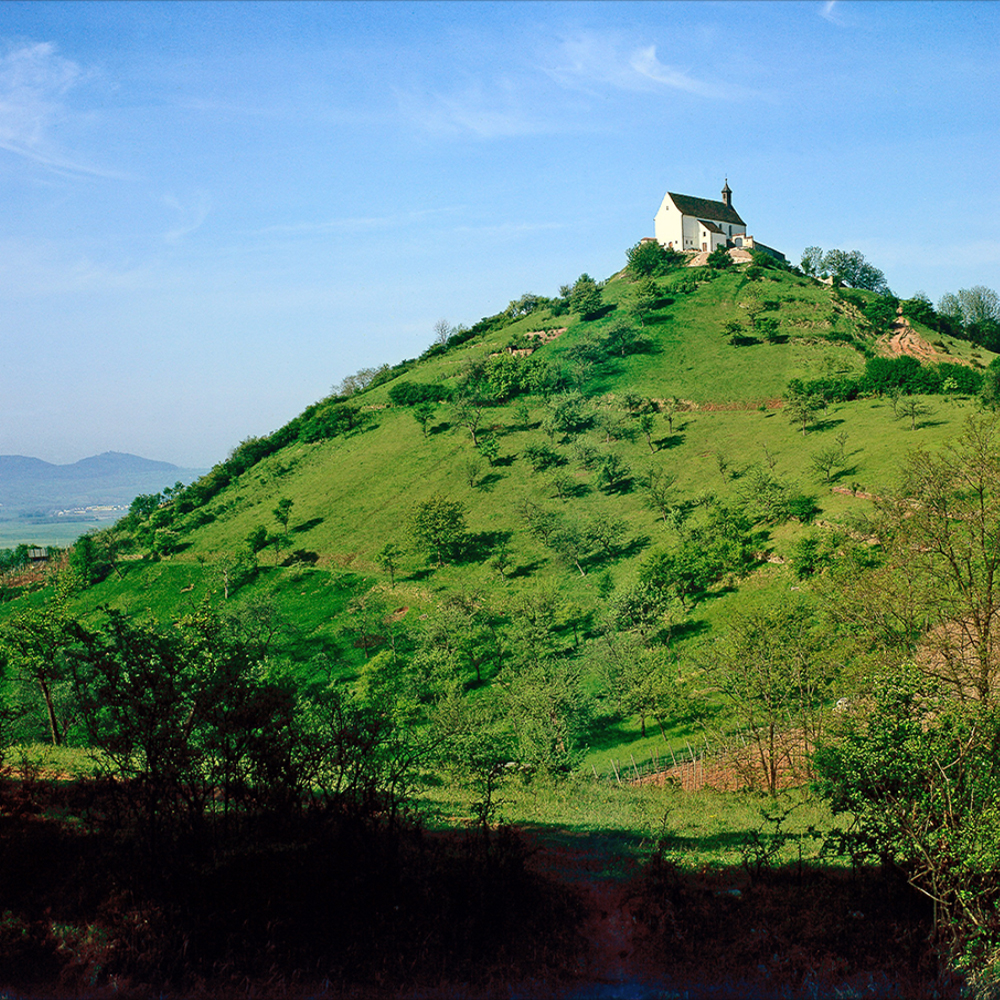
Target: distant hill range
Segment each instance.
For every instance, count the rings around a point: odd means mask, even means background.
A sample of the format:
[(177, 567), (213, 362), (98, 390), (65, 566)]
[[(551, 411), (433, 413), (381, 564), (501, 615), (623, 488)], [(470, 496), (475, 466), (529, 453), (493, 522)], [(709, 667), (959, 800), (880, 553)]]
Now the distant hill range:
[(6, 529), (13, 528), (12, 522), (29, 525), (115, 520), (122, 515), (136, 496), (158, 492), (180, 480), (187, 485), (206, 470), (187, 469), (168, 463), (119, 452), (106, 452), (66, 465), (56, 465), (37, 458), (17, 455), (0, 455), (0, 522), (6, 522)]

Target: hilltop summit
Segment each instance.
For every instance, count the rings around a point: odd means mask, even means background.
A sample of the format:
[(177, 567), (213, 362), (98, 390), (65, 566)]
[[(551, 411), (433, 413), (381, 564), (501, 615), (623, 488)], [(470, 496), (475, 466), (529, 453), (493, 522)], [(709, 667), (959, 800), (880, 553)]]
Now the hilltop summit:
[(666, 248), (682, 251), (712, 252), (719, 247), (763, 250), (783, 262), (785, 255), (755, 240), (747, 231), (747, 225), (732, 204), (732, 193), (727, 179), (722, 190), (720, 201), (670, 192), (666, 193), (654, 218), (656, 240)]

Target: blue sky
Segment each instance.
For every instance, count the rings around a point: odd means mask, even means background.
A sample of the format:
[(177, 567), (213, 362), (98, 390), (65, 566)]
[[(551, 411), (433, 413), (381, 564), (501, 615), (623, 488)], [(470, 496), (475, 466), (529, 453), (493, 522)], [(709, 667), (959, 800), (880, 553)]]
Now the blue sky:
[(359, 368), (416, 356), (431, 343), (436, 320), (470, 324), (528, 291), (550, 295), (585, 271), (604, 278), (623, 266), (625, 249), (652, 232), (652, 219), (665, 190), (717, 199), (725, 177), (751, 233), (797, 261), (805, 245), (861, 250), (903, 297), (923, 289), (931, 298), (977, 284), (998, 287), (997, 193), (1000, 5), (994, 3), (788, 2), (557, 3), (3, 3), (0, 10), (0, 451), (67, 463), (106, 450), (127, 451), (187, 466), (210, 466), (244, 438), (274, 430)]

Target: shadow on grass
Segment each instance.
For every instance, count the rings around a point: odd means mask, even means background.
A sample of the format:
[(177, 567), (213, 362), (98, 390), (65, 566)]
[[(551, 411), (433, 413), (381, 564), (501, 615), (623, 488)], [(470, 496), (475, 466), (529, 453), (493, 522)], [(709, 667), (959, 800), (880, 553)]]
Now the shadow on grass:
[(537, 560), (532, 562), (519, 565), (514, 569), (507, 573), (507, 579), (512, 579), (530, 576), (545, 565), (544, 561)]
[(600, 553), (592, 557), (584, 564), (588, 566), (592, 565), (597, 566), (636, 555), (643, 550), (650, 544), (651, 540), (648, 536), (638, 536), (624, 545), (613, 546), (609, 551)]
[(562, 492), (561, 496), (557, 494), (552, 495), (558, 499), (577, 498), (582, 497), (591, 493), (592, 489), (589, 484), (582, 482), (573, 482), (575, 483), (565, 485), (561, 487)]
[(654, 442), (657, 451), (671, 449), (679, 446), (683, 444), (685, 439), (684, 434), (671, 434), (665, 437), (659, 439)]
[[(482, 490), (489, 492), (495, 487), (497, 483), (501, 481), (503, 477), (497, 473), (492, 472), (479, 479), (475, 484), (475, 489)], [(500, 462), (494, 462), (495, 466)]]
[(481, 562), (486, 560), (497, 546), (509, 542), (513, 533), (509, 531), (493, 531), (489, 532), (470, 533), (467, 537), (463, 549), (462, 557), (455, 561), (460, 563)]
[(594, 717), (581, 740), (593, 751), (601, 751), (622, 747), (641, 739), (641, 735), (638, 730), (634, 731), (625, 728), (625, 722), (617, 715), (608, 714)]
[(670, 631), (670, 636), (674, 641), (678, 641), (700, 635), (709, 630), (709, 624), (705, 620), (688, 618), (682, 622), (672, 627)]
[(809, 429), (814, 432), (823, 432), (842, 425), (845, 421), (841, 418), (826, 418), (812, 423)]
[(848, 478), (858, 475), (859, 465), (854, 465), (839, 470), (831, 475), (825, 485), (831, 485)]
[(321, 517), (315, 517), (298, 525), (290, 530), (294, 533), (305, 533), (325, 522), (325, 518)]
[(619, 495), (631, 492), (635, 485), (635, 480), (631, 477), (626, 477), (615, 482), (601, 487), (601, 491), (608, 495)]

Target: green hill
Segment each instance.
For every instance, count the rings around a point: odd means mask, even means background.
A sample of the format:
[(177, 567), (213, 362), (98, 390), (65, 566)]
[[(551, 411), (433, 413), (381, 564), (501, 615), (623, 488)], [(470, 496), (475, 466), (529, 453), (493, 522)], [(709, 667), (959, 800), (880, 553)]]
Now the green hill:
[[(712, 941), (710, 981), (723, 954), (769, 983), (863, 982), (889, 928), (909, 941), (900, 970), (972, 969), (996, 955), (996, 587), (1000, 469), (997, 420), (978, 411), (998, 399), (999, 371), (980, 348), (946, 336), (928, 303), (835, 288), (756, 258), (750, 266), (665, 268), (652, 282), (618, 274), (599, 287), (585, 276), (554, 301), (531, 295), (430, 347), (421, 358), (359, 373), (268, 437), (247, 439), (197, 482), (138, 497), (115, 527), (81, 537), (58, 567), (25, 566), (30, 553), (0, 552), (0, 779), (10, 873), (0, 954), (17, 977), (112, 988), (150, 983), (294, 992), (315, 973), (335, 995), (397, 995), (405, 982), (536, 982), (539, 968), (574, 977), (586, 964), (584, 904), (644, 936), (670, 973), (690, 942)], [(597, 885), (630, 872), (613, 899)]]
[[(650, 647), (677, 665), (681, 677), (697, 678), (701, 654), (736, 608), (801, 590), (789, 561), (802, 537), (823, 538), (866, 502), (852, 492), (877, 493), (893, 480), (900, 457), (918, 445), (932, 447), (953, 436), (975, 401), (960, 385), (940, 392), (944, 377), (976, 373), (989, 359), (961, 340), (936, 340), (951, 366), (895, 362), (880, 370), (871, 294), (835, 289), (787, 269), (755, 266), (679, 268), (660, 275), (647, 309), (629, 309), (639, 287), (624, 271), (602, 284), (603, 303), (585, 319), (570, 310), (572, 299), (533, 300), (527, 315), (500, 314), (458, 332), (417, 359), (366, 374), (353, 394), (322, 399), (266, 439), (249, 439), (199, 481), (172, 495), (140, 498), (119, 525), (78, 544), (73, 561), (88, 585), (70, 600), (79, 614), (108, 606), (168, 621), (204, 602), (268, 619), (269, 649), (301, 674), (356, 680), (379, 652), (400, 653), (415, 671), (440, 671), (416, 695), (428, 706), (454, 683), (473, 701), (534, 641), (571, 669), (587, 706), (574, 733), (573, 767), (603, 770), (623, 751), (642, 761), (690, 739), (690, 724), (676, 720), (654, 737), (648, 710), (630, 711), (611, 690), (607, 632), (629, 633), (622, 608), (649, 573), (651, 554), (698, 550), (728, 524), (740, 553), (688, 587), (661, 586)], [(465, 518), (460, 538), (444, 529), (440, 561), (433, 541), (414, 539), (413, 516), (437, 504)], [(905, 418), (893, 378), (907, 391), (925, 386), (922, 409)], [(804, 418), (792, 421), (788, 401), (797, 392), (810, 401)], [(912, 330), (930, 340), (937, 334), (914, 322)], [(546, 638), (529, 638), (532, 618)]]

